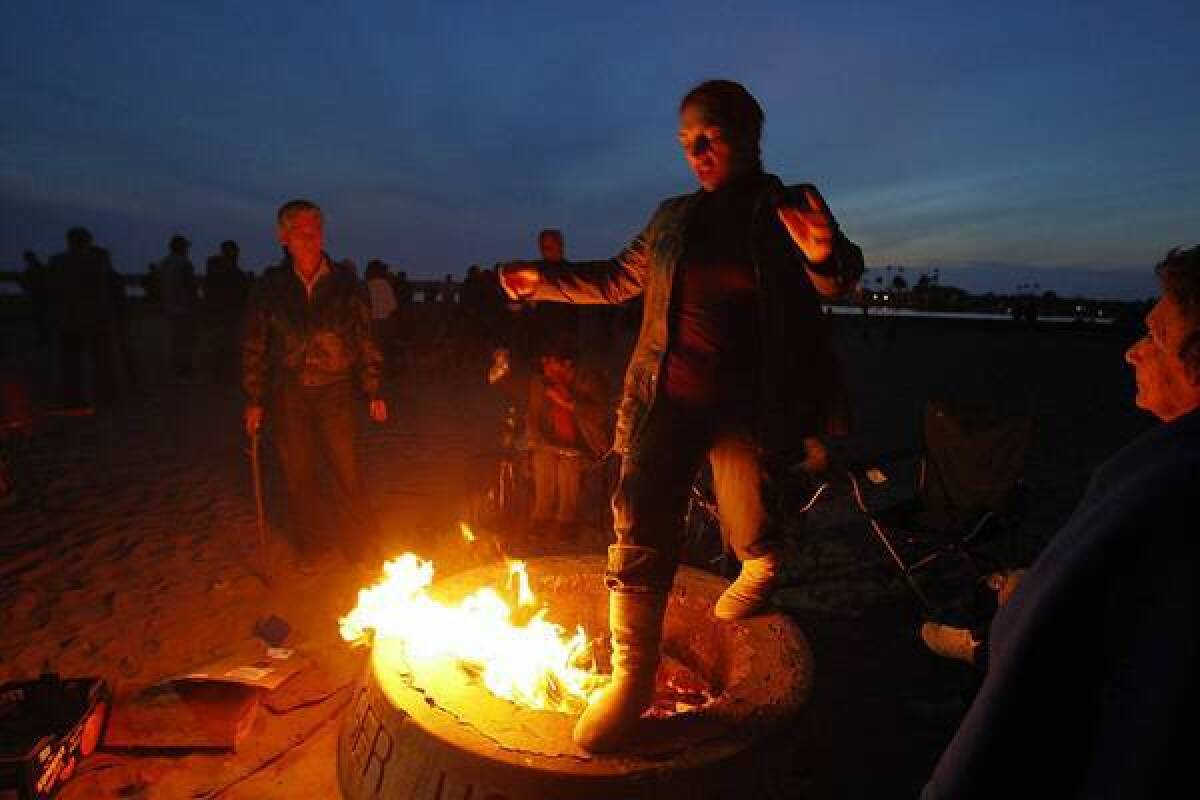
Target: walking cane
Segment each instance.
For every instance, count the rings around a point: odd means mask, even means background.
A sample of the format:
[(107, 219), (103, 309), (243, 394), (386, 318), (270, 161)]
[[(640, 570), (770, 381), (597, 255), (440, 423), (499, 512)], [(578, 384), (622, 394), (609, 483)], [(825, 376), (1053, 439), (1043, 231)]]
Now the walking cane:
[(266, 525), (262, 483), (261, 466), (259, 454), (260, 432), (256, 429), (251, 437), (250, 458), (257, 519), (258, 541), (258, 551), (263, 580), (265, 584), (270, 585), (269, 568), (269, 554), (267, 544)]

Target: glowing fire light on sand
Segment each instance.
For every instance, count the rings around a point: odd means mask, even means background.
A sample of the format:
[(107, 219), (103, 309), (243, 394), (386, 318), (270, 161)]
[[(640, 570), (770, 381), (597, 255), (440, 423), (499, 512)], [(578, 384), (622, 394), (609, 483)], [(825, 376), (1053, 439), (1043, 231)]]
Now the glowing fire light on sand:
[(524, 624), (515, 624), (513, 608), (496, 588), (480, 588), (455, 606), (440, 603), (426, 593), (435, 573), (433, 563), (407, 553), (383, 564), (384, 579), (373, 587), (360, 589), (357, 607), (340, 620), (340, 633), (349, 642), (366, 643), (370, 631), (376, 640), (387, 639), (399, 642), (406, 661), (451, 663), (469, 675), (476, 675), (491, 693), (529, 708), (576, 713), (586, 705), (588, 696), (608, 679), (596, 673), (586, 634), (581, 625), (568, 637), (562, 627), (546, 619), (547, 608), (537, 608), (523, 561), (508, 561), (508, 593), (517, 592), (517, 606), (530, 616)]

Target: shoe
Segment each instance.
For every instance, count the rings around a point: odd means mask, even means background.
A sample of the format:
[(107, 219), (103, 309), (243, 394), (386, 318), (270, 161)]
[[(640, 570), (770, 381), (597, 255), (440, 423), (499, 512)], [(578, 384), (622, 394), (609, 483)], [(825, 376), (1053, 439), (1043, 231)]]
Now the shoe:
[(768, 604), (774, 589), (777, 585), (781, 559), (778, 553), (770, 553), (761, 557), (748, 559), (743, 562), (737, 579), (724, 591), (715, 604), (713, 612), (717, 619), (731, 621), (745, 618), (754, 615)]
[(922, 625), (920, 633), (923, 640), (929, 649), (934, 653), (942, 657), (961, 661), (975, 665), (975, 654), (979, 643), (968, 629), (930, 622), (926, 622)]
[(666, 593), (612, 593), (609, 597), (609, 624), (612, 641), (612, 680), (586, 708), (574, 727), (573, 738), (576, 744), (590, 753), (606, 753), (618, 750), (625, 745), (637, 722), (653, 701), (667, 597)]

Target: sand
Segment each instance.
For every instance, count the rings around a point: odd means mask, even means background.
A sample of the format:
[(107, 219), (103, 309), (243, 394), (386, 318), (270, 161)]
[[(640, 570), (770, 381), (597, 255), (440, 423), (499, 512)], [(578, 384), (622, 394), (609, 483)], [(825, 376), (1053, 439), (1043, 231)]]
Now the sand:
[[(161, 320), (137, 322), (152, 397), (124, 400), (90, 418), (45, 417), (31, 434), (4, 443), (19, 480), (20, 502), (0, 512), (0, 681), (33, 676), (47, 666), (65, 675), (99, 675), (124, 688), (155, 682), (220, 657), (262, 650), (252, 633), (255, 620), (276, 613), (293, 625), (292, 645), (329, 673), (331, 686), (349, 683), (361, 667), (362, 654), (338, 640), (336, 618), (350, 608), (363, 576), (333, 557), (313, 576), (296, 572), (277, 526), (282, 502), (277, 462), (268, 449), (265, 461), (271, 530), (265, 582), (237, 390), (207, 381), (177, 382), (166, 377)], [(790, 733), (796, 756), (780, 766), (779, 781), (798, 797), (914, 796), (960, 718), (976, 679), (967, 668), (929, 656), (915, 636), (920, 610), (885, 565), (845, 500), (834, 498), (814, 515), (816, 529), (799, 552), (826, 566), (798, 565), (804, 584), (780, 593), (815, 646), (818, 680), (811, 707)], [(856, 319), (836, 321), (858, 419), (858, 432), (833, 448), (845, 460), (916, 445), (921, 407), (931, 397), (971, 398), (1035, 417), (1036, 431), (1028, 469), (1030, 529), (1043, 540), (1067, 517), (1094, 466), (1150, 423), (1131, 403), (1132, 382), (1119, 356), (1127, 343), (1119, 332), (1058, 326), (908, 322), (889, 343), (878, 325), (864, 341)], [(479, 556), (464, 546), (456, 529), (474, 456), (492, 439), (493, 406), (478, 373), (417, 367), (386, 382), (393, 420), (363, 430), (362, 445), (373, 500), (391, 551), (416, 550), (448, 573), (477, 563)], [(334, 747), (343, 691), (312, 707), (280, 716), (261, 710), (249, 738), (236, 753), (157, 757), (102, 753), (92, 758), (61, 796), (65, 798), (334, 798)], [(53, 400), (53, 352), (33, 349), (6, 364), (33, 378), (43, 407)], [(570, 544), (525, 543), (528, 552), (600, 551), (608, 533), (594, 526)], [(912, 463), (898, 463), (883, 501), (903, 495)], [(28, 333), (8, 325), (9, 340), (24, 347)]]

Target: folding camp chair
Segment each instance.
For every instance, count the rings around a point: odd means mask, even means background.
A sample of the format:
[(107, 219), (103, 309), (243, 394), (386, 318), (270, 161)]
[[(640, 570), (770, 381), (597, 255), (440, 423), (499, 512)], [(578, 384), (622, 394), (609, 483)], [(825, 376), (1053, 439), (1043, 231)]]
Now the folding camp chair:
[[(977, 583), (990, 572), (1013, 564), (1021, 557), (1016, 551), (1020, 525), (1018, 509), (1026, 458), (1032, 439), (1032, 421), (1026, 417), (1006, 417), (982, 408), (931, 402), (926, 406), (923, 425), (924, 455), (919, 466), (915, 496), (910, 501), (876, 514), (859, 501), (872, 530), (929, 615), (944, 617), (963, 604), (962, 579), (969, 578)], [(950, 601), (942, 596), (948, 588), (952, 593)]]

